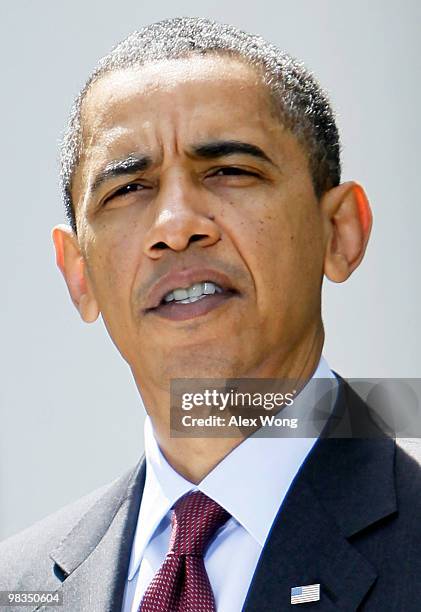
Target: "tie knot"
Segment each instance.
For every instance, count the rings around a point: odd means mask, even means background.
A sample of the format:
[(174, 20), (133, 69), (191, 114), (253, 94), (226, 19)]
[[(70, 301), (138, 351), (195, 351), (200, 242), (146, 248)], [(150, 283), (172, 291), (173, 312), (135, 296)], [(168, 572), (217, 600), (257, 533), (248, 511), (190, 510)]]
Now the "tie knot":
[(203, 493), (198, 491), (188, 493), (179, 499), (175, 504), (172, 516), (172, 530), (169, 550), (177, 555), (196, 555), (203, 556), (206, 549), (212, 538), (216, 532), (229, 518), (230, 514), (218, 504)]

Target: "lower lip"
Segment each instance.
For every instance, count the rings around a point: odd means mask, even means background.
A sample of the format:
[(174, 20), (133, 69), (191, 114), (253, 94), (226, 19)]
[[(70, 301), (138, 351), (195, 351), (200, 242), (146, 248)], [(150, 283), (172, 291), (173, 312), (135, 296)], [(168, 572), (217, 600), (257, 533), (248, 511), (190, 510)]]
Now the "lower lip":
[(225, 292), (217, 294), (212, 294), (194, 302), (187, 304), (178, 304), (174, 301), (167, 304), (163, 304), (146, 312), (171, 320), (180, 321), (191, 319), (202, 316), (215, 309), (234, 297), (236, 297), (236, 294), (231, 292)]

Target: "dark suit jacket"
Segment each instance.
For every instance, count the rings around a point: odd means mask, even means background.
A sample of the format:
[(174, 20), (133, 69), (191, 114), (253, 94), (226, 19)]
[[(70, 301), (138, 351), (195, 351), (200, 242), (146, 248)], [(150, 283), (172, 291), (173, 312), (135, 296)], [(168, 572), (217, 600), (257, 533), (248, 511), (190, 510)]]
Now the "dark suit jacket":
[[(318, 440), (295, 478), (281, 506), (264, 547), (243, 608), (243, 612), (272, 612), (304, 609), (324, 612), (360, 610), (378, 612), (420, 612), (421, 605), (421, 455), (418, 441), (404, 443), (383, 435), (362, 439), (332, 438), (328, 427), (326, 435)], [(133, 537), (145, 479), (145, 463), (143, 457), (136, 468), (109, 485), (0, 544), (0, 590), (57, 590), (63, 593), (64, 604), (60, 607), (11, 607), (4, 610), (83, 612), (119, 612), (121, 608)], [(373, 425), (367, 418), (367, 407), (341, 378), (336, 409), (348, 412), (355, 428), (365, 430)], [(321, 584), (320, 602), (290, 606), (290, 587), (314, 584)]]

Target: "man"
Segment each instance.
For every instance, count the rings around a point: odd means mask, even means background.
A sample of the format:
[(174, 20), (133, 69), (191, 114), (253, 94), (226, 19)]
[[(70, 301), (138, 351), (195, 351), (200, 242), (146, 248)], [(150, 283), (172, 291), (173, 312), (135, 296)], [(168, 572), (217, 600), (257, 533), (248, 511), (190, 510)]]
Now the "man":
[[(414, 450), (404, 450), (387, 436), (346, 439), (336, 436), (294, 438), (247, 436), (171, 436), (170, 381), (183, 378), (312, 380), (323, 377), (335, 381), (335, 415), (339, 409), (368, 423), (367, 408), (340, 377), (336, 378), (321, 355), (324, 339), (321, 315), (322, 276), (343, 283), (361, 262), (371, 230), (371, 213), (364, 190), (354, 182), (341, 183), (338, 134), (331, 108), (319, 85), (300, 64), (260, 38), (208, 20), (185, 18), (161, 21), (131, 35), (100, 62), (75, 103), (62, 149), (63, 192), (70, 226), (57, 226), (53, 232), (58, 266), (64, 275), (71, 297), (83, 320), (91, 323), (101, 314), (113, 341), (131, 369), (148, 414), (145, 430), (145, 458), (127, 475), (7, 541), (0, 548), (0, 586), (2, 590), (49, 591), (61, 595), (65, 611), (273, 611), (303, 604), (308, 610), (420, 610), (421, 594), (418, 580), (420, 531), (418, 516), (420, 473)], [(305, 386), (300, 407), (312, 411)], [(28, 609), (47, 610), (47, 605), (36, 603)]]

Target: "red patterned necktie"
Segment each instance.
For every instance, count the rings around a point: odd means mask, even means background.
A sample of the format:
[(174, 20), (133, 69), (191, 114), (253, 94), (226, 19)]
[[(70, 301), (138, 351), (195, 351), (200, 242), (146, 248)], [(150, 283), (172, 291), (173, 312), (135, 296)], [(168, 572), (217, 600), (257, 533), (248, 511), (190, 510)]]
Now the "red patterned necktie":
[(141, 602), (138, 612), (215, 612), (216, 608), (213, 594), (203, 559), (206, 549), (216, 532), (231, 516), (219, 505), (200, 491), (188, 493), (179, 499), (175, 505), (172, 516), (172, 529), (169, 547), (165, 560), (148, 587)]

